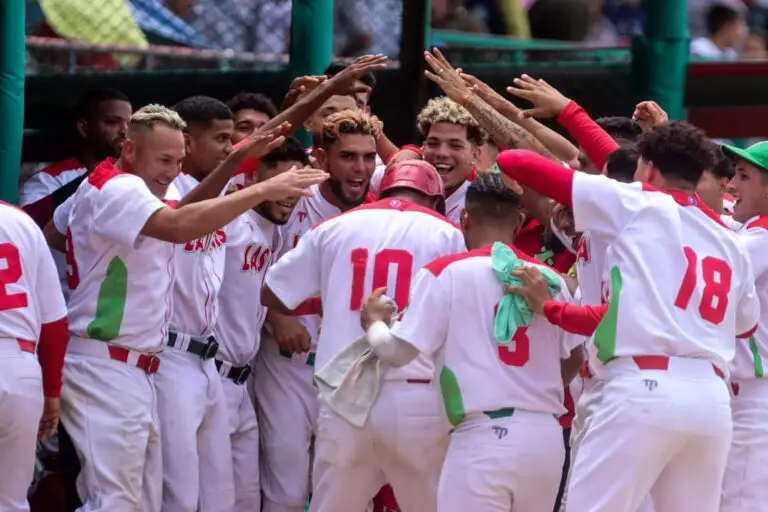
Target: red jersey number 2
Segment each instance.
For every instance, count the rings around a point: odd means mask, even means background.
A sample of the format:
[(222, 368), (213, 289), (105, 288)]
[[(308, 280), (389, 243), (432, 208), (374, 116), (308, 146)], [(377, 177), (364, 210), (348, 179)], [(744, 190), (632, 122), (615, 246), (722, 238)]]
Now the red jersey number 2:
[[(732, 279), (732, 271), (727, 261), (708, 256), (700, 260), (704, 285), (701, 300), (698, 308), (701, 317), (707, 322), (717, 325), (723, 321), (728, 307), (728, 294), (730, 290)], [(699, 259), (695, 251), (690, 247), (683, 247), (684, 252), (687, 262), (687, 268), (674, 305), (683, 310), (687, 309), (697, 286)]]
[(17, 283), (21, 278), (23, 274), (19, 250), (16, 246), (10, 243), (2, 243), (0, 246), (0, 311), (3, 311), (27, 307), (28, 303), (28, 298), (27, 294), (23, 292), (15, 293), (9, 293), (7, 287), (12, 284)]
[[(373, 267), (373, 274), (371, 291), (381, 287), (387, 287), (389, 279), (390, 266), (396, 266), (395, 290), (388, 289), (387, 295), (394, 299), (400, 311), (407, 307), (409, 299), (409, 295), (413, 265), (413, 257), (408, 251), (397, 249), (384, 249), (374, 254)], [(351, 251), (350, 260), (352, 267), (352, 283), (350, 301), (350, 310), (359, 312), (363, 303), (366, 286), (366, 276), (369, 257), (369, 251), (365, 248), (357, 248)]]

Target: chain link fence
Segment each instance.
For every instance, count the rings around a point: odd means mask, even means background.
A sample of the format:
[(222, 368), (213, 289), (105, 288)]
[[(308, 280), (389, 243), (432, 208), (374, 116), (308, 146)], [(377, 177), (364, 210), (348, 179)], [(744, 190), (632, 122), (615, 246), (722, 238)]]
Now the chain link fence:
[[(146, 71), (170, 69), (278, 69), (287, 64), (290, 45), (292, 0), (28, 0), (27, 52), (29, 73), (141, 70)], [(334, 55), (341, 58), (367, 53), (383, 53), (394, 59), (399, 56), (403, 5), (403, 0), (335, 0), (334, 5)]]

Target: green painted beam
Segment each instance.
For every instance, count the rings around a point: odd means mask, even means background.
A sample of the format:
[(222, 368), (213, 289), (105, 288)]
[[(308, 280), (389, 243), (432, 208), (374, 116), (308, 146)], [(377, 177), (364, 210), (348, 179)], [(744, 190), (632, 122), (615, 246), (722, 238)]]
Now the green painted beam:
[(0, 72), (0, 122), (2, 126), (0, 133), (0, 199), (15, 204), (18, 200), (18, 189), (23, 131), (24, 111), (25, 47), (25, 17), (26, 9), (25, 0), (0, 0)]

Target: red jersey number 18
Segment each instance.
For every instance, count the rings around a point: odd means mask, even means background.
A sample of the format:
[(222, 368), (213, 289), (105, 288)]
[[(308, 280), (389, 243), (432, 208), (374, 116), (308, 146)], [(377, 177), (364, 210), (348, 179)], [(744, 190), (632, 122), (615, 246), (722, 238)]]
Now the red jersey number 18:
[[(730, 290), (732, 279), (732, 270), (726, 261), (714, 257), (708, 256), (700, 260), (704, 285), (701, 300), (698, 308), (701, 317), (707, 322), (717, 325), (723, 321), (728, 307), (728, 294)], [(674, 305), (683, 310), (687, 310), (697, 285), (699, 260), (698, 255), (691, 247), (683, 247), (684, 252), (687, 262), (687, 268)]]
[[(387, 295), (394, 299), (399, 310), (403, 310), (408, 305), (413, 263), (413, 257), (408, 251), (397, 249), (383, 249), (374, 255), (373, 266), (373, 274), (371, 291), (381, 287), (387, 287), (389, 279), (390, 266), (396, 266), (395, 289), (387, 289)], [(350, 301), (350, 310), (359, 312), (363, 303), (366, 286), (366, 276), (369, 257), (369, 251), (365, 248), (357, 248), (351, 251), (350, 260), (352, 267), (352, 283)]]

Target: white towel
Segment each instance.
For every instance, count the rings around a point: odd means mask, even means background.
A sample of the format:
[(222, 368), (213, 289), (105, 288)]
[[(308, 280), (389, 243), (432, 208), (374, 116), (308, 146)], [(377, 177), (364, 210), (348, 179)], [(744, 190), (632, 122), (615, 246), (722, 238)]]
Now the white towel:
[[(363, 427), (378, 396), (382, 377), (388, 366), (378, 358), (368, 341), (367, 336), (363, 335), (329, 361), (325, 366), (315, 373), (314, 380), (322, 397), (332, 410), (355, 427)], [(381, 300), (390, 304), (394, 313), (396, 309), (395, 301), (383, 295)]]

